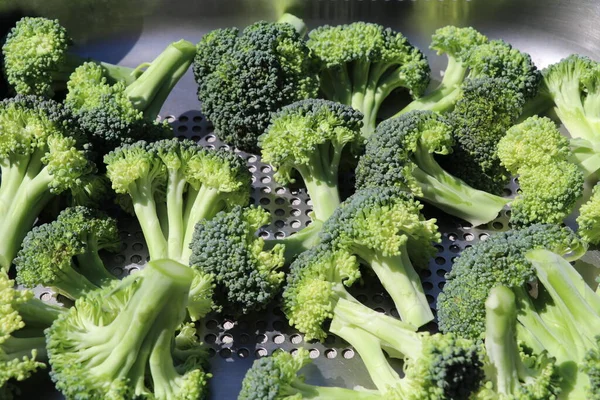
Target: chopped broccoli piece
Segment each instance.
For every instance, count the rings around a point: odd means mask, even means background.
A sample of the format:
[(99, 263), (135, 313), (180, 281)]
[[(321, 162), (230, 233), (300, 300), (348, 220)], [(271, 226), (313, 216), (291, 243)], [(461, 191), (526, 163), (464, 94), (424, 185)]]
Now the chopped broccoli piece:
[(221, 305), (233, 313), (246, 313), (250, 311), (263, 309), (278, 293), (284, 280), (284, 273), (280, 270), (284, 263), (284, 245), (278, 244), (268, 251), (263, 250), (264, 240), (254, 234), (259, 228), (269, 223), (270, 214), (261, 208), (251, 206), (247, 208), (237, 206), (228, 212), (221, 212), (211, 219), (198, 221), (191, 244), (192, 253), (189, 260), (191, 266), (200, 270), (204, 273), (213, 275), (219, 292), (226, 293)]
[(372, 134), (375, 129), (379, 109), (387, 97), (395, 90), (401, 88), (406, 89), (413, 98), (419, 98), (425, 91), (430, 81), (430, 69), (426, 58), (420, 50), (409, 43), (401, 33), (374, 23), (356, 22), (346, 25), (333, 26), (325, 25), (310, 31), (307, 45), (321, 64), (321, 90), (327, 99), (348, 105), (364, 114), (362, 135), (365, 139)]
[(4, 271), (0, 270), (0, 395), (10, 396), (12, 391), (9, 386), (12, 381), (22, 381), (30, 377), (36, 370), (45, 368), (47, 359), (45, 341), (43, 330), (49, 327), (57, 317), (67, 311), (64, 308), (47, 304), (33, 297), (33, 292), (26, 290), (18, 290), (14, 287), (14, 283)]
[(497, 154), (498, 141), (505, 135), (507, 130), (514, 124), (521, 113), (524, 102), (524, 98), (511, 81), (505, 78), (479, 78), (466, 80), (462, 88), (462, 92), (457, 101), (454, 110), (448, 115), (448, 119), (453, 128), (455, 143), (452, 153), (440, 160), (443, 168), (453, 175), (461, 179), (474, 188), (495, 194), (502, 194), (505, 185), (509, 174), (501, 164)]
[[(53, 97), (55, 92), (66, 89), (66, 83), (74, 70), (87, 60), (69, 52), (73, 42), (66, 29), (56, 20), (37, 17), (23, 17), (16, 24), (9, 33), (2, 48), (4, 59), (4, 69), (8, 81), (14, 88), (17, 94)], [(108, 77), (113, 80), (123, 80), (129, 83), (135, 79), (136, 70), (130, 68), (99, 62), (105, 69)]]
[(242, 150), (253, 153), (258, 153), (257, 139), (266, 130), (272, 114), (284, 106), (299, 100), (316, 97), (318, 86), (317, 68), (301, 35), (286, 17), (281, 23), (257, 22), (247, 27), (241, 32), (235, 28), (221, 29), (210, 32), (198, 43), (193, 69), (198, 88), (198, 97), (202, 104), (202, 111), (214, 125), (216, 134), (224, 141)]
[(102, 250), (116, 251), (120, 249), (120, 242), (116, 220), (100, 212), (83, 207), (74, 207), (63, 210), (55, 221), (38, 226), (28, 233), (14, 262), (16, 266), (18, 283), (31, 288), (39, 285), (51, 287), (60, 294), (74, 300), (86, 293), (112, 281), (115, 277), (107, 271), (97, 251)]
[(357, 391), (345, 388), (316, 386), (305, 383), (302, 375), (298, 376), (298, 371), (310, 363), (309, 351), (300, 347), (293, 355), (280, 349), (270, 356), (256, 360), (246, 374), (242, 383), (242, 388), (237, 400), (254, 400), (258, 399), (281, 400), (296, 398), (303, 399), (317, 398), (333, 400), (382, 400), (386, 398), (375, 391)]
[(188, 265), (191, 252), (190, 245), (196, 223), (205, 218), (211, 218), (220, 211), (230, 209), (236, 205), (245, 205), (249, 202), (250, 175), (244, 162), (239, 156), (228, 150), (213, 150), (204, 148), (190, 140), (171, 139), (148, 143), (143, 140), (130, 145), (123, 145), (105, 156), (104, 160), (107, 166), (107, 174), (112, 183), (113, 189), (119, 194), (129, 194), (133, 203), (133, 207), (148, 246), (151, 259), (169, 258)]
[(187, 300), (194, 273), (192, 269), (173, 260), (155, 260), (148, 263), (142, 271), (103, 288), (92, 291), (77, 300), (74, 307), (57, 319), (46, 333), (48, 354), (52, 369), (51, 376), (60, 390), (69, 398), (108, 398), (129, 399), (141, 396), (159, 399), (204, 399), (207, 392), (207, 380), (211, 376), (203, 370), (204, 360), (202, 351), (188, 353), (184, 363), (175, 359), (183, 353), (174, 350), (176, 339), (176, 333), (184, 319)]
[(88, 158), (88, 153), (76, 131), (70, 130), (69, 119), (66, 112), (58, 103), (33, 96), (19, 96), (0, 101), (0, 169), (2, 176), (0, 187), (0, 224), (2, 231), (0, 245), (0, 268), (8, 270), (24, 238), (42, 210), (54, 196), (79, 186), (83, 178), (95, 172), (96, 167)]
[(596, 244), (600, 243), (600, 183), (593, 187), (591, 198), (579, 208), (579, 213), (580, 213), (577, 219), (577, 223), (579, 227), (578, 234), (589, 243)]
[(375, 133), (367, 141), (365, 154), (361, 157), (356, 172), (357, 188), (374, 187), (399, 187), (409, 191), (416, 196), (450, 214), (463, 219), (474, 225), (479, 225), (493, 220), (508, 202), (508, 200), (473, 188), (444, 170), (434, 158), (434, 154), (445, 155), (451, 152), (454, 143), (451, 126), (443, 116), (427, 111), (413, 111), (397, 118), (384, 121), (377, 128)]
[(477, 394), (476, 399), (487, 400), (511, 400), (515, 399), (539, 400), (556, 399), (561, 392), (560, 383), (560, 378), (554, 359), (548, 356), (546, 352), (539, 354), (529, 354), (517, 344), (517, 307), (515, 301), (515, 296), (509, 288), (502, 286), (498, 286), (490, 290), (490, 294), (485, 303), (486, 313), (485, 345), (487, 356), (487, 383)]

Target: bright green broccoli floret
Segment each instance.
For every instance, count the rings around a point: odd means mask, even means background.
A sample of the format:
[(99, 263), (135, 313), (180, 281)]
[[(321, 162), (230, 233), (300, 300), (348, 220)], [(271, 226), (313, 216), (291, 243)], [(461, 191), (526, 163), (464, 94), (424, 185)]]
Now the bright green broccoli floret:
[(6, 273), (0, 270), (0, 394), (9, 396), (11, 391), (9, 387), (11, 381), (21, 381), (30, 377), (36, 370), (45, 368), (47, 359), (45, 341), (43, 330), (49, 327), (58, 316), (67, 311), (61, 307), (49, 305), (33, 298), (33, 292), (26, 290), (17, 290), (14, 286), (14, 281), (9, 279)]
[[(483, 377), (480, 349), (471, 340), (464, 340), (452, 335), (430, 335), (426, 333), (417, 333), (414, 326), (374, 311), (360, 303), (346, 291), (345, 286), (349, 286), (360, 277), (356, 257), (342, 250), (333, 250), (324, 242), (301, 255), (292, 264), (286, 288), (283, 294), (284, 310), (291, 324), (305, 334), (305, 340), (316, 338), (323, 340), (327, 335), (323, 326), (326, 320), (332, 319), (330, 331), (345, 340), (358, 351), (374, 383), (385, 399), (442, 399), (465, 398), (480, 385)], [(401, 379), (385, 358), (383, 350), (393, 357), (405, 359), (405, 378)]]
[(378, 126), (375, 133), (367, 141), (365, 154), (361, 157), (356, 172), (357, 188), (374, 187), (399, 187), (409, 191), (416, 196), (450, 214), (463, 219), (474, 225), (479, 225), (493, 220), (508, 202), (508, 200), (473, 188), (444, 170), (434, 158), (434, 154), (445, 155), (450, 153), (454, 144), (452, 127), (444, 117), (428, 111), (414, 111), (396, 118), (385, 121)]
[(258, 153), (257, 138), (266, 130), (272, 114), (284, 106), (299, 100), (316, 97), (318, 86), (317, 68), (301, 35), (292, 24), (283, 21), (279, 23), (258, 22), (249, 26), (241, 32), (234, 28), (222, 29), (210, 32), (198, 43), (193, 69), (198, 86), (198, 97), (202, 104), (203, 112), (214, 125), (216, 134), (225, 141), (244, 151)]
[(415, 110), (428, 110), (440, 112), (447, 112), (453, 109), (462, 92), (462, 85), (467, 79), (480, 78), (506, 78), (526, 100), (533, 97), (537, 94), (541, 75), (528, 54), (521, 52), (502, 40), (494, 40), (490, 41), (472, 28), (458, 28), (449, 26), (436, 30), (432, 38), (431, 48), (441, 54), (448, 54), (449, 61), (440, 86), (422, 98), (414, 101), (398, 112), (395, 116)]
[[(52, 97), (55, 91), (64, 90), (70, 74), (87, 60), (69, 52), (73, 42), (65, 28), (60, 25), (59, 21), (36, 17), (25, 17), (18, 21), (9, 33), (2, 48), (4, 59), (4, 69), (8, 81), (14, 88), (16, 93), (25, 95), (29, 94)], [(108, 77), (113, 80), (123, 80), (129, 83), (134, 80), (136, 71), (133, 69), (101, 62), (97, 64), (104, 66)]]
[(413, 265), (426, 269), (428, 260), (436, 252), (433, 243), (442, 240), (435, 219), (426, 220), (421, 213), (422, 205), (409, 194), (396, 188), (371, 188), (358, 191), (340, 205), (324, 225), (321, 236), (323, 242), (329, 243), (334, 249), (355, 255), (373, 270), (388, 293), (392, 298), (402, 320), (419, 327), (432, 320), (433, 316), (418, 275)]
[(151, 259), (169, 258), (188, 264), (191, 251), (189, 247), (196, 223), (205, 218), (211, 218), (220, 211), (230, 209), (236, 205), (245, 205), (249, 202), (250, 175), (244, 161), (236, 154), (228, 150), (213, 150), (204, 148), (190, 140), (171, 139), (148, 143), (141, 141), (128, 145), (123, 145), (105, 156), (107, 167), (107, 174), (112, 183), (113, 189), (119, 194), (129, 194), (133, 203), (133, 207), (148, 246)]
[(0, 225), (2, 229), (0, 245), (0, 268), (8, 270), (26, 234), (30, 230), (41, 211), (55, 195), (81, 185), (82, 178), (94, 172), (97, 168), (89, 160), (87, 151), (80, 145), (81, 139), (75, 132), (69, 129), (67, 113), (58, 103), (32, 96), (18, 96), (0, 102), (0, 168), (2, 179), (0, 186)]
[(572, 137), (585, 139), (591, 142), (596, 142), (600, 140), (600, 116), (599, 112), (600, 106), (600, 64), (587, 57), (579, 55), (572, 55), (550, 66), (543, 70), (543, 81), (540, 96), (549, 99), (554, 107), (554, 110)]
[(207, 392), (207, 378), (211, 377), (203, 369), (203, 351), (189, 353), (184, 363), (175, 358), (183, 353), (175, 351), (176, 333), (184, 319), (188, 295), (194, 272), (188, 267), (171, 260), (153, 260), (142, 271), (106, 287), (90, 292), (76, 301), (74, 307), (57, 319), (50, 329), (46, 331), (48, 354), (52, 368), (51, 377), (67, 398), (95, 398), (130, 399), (138, 397), (151, 397), (157, 399), (204, 399)]
[(488, 383), (474, 397), (479, 400), (541, 400), (556, 399), (560, 392), (560, 379), (554, 359), (550, 358), (545, 351), (540, 354), (529, 354), (517, 344), (517, 308), (513, 292), (508, 287), (498, 286), (491, 290), (485, 303), (486, 311), (486, 317), (485, 346), (487, 355), (486, 367)]
[(243, 313), (264, 308), (278, 293), (284, 280), (284, 273), (280, 270), (284, 263), (284, 245), (278, 244), (268, 251), (264, 251), (264, 239), (256, 236), (256, 230), (270, 222), (270, 214), (261, 208), (236, 206), (229, 212), (221, 212), (209, 220), (201, 220), (196, 226), (192, 241), (190, 245), (192, 253), (189, 259), (190, 265), (206, 274), (212, 274), (220, 293), (226, 293), (221, 306), (235, 313)]
[(316, 398), (332, 400), (382, 400), (386, 398), (373, 391), (356, 391), (344, 388), (315, 386), (305, 383), (303, 375), (298, 375), (299, 370), (310, 363), (309, 351), (301, 347), (293, 354), (280, 350), (276, 351), (273, 355), (256, 360), (246, 374), (242, 384), (242, 388), (237, 400), (254, 400), (258, 399), (267, 400), (305, 399)]
[(321, 64), (321, 90), (327, 99), (351, 106), (364, 114), (362, 135), (365, 139), (372, 134), (375, 128), (380, 107), (387, 97), (395, 90), (401, 88), (406, 89), (413, 99), (421, 97), (430, 82), (430, 69), (426, 58), (419, 49), (411, 45), (401, 33), (374, 23), (356, 22), (347, 25), (331, 26), (325, 25), (310, 31), (307, 45)]
[(561, 135), (554, 123), (549, 119), (535, 116), (529, 118), (523, 122), (510, 128), (498, 144), (498, 155), (503, 165), (513, 174), (519, 176), (520, 192), (511, 204), (511, 223), (517, 226), (535, 223), (560, 223), (571, 212), (577, 201), (583, 194), (584, 172), (576, 163), (567, 138)]
[(348, 106), (325, 100), (308, 99), (300, 101), (284, 107), (273, 115), (270, 125), (265, 133), (259, 137), (258, 144), (261, 149), (262, 161), (271, 164), (275, 171), (274, 177), (277, 182), (283, 184), (293, 183), (297, 172), (302, 179), (312, 202), (313, 216), (313, 224), (296, 234), (279, 242), (286, 244), (286, 259), (290, 259), (316, 242), (320, 226), (326, 221), (340, 203), (340, 197), (338, 187), (338, 170), (343, 151), (346, 145), (357, 144), (360, 140), (360, 128), (362, 124), (362, 114)]
[(590, 199), (580, 207), (579, 214), (577, 221), (579, 226), (578, 233), (583, 239), (590, 243), (596, 244), (600, 243), (600, 184), (597, 184), (593, 189)]
[(51, 287), (59, 293), (71, 299), (76, 299), (89, 291), (111, 282), (115, 277), (108, 272), (98, 253), (99, 250), (117, 251), (121, 248), (116, 220), (100, 212), (83, 207), (72, 207), (61, 212), (56, 221), (38, 226), (28, 233), (18, 254), (14, 261), (17, 271), (17, 283), (32, 288), (38, 285)]
[(479, 78), (466, 80), (462, 88), (462, 92), (456, 103), (454, 110), (449, 114), (448, 119), (453, 128), (455, 143), (452, 153), (441, 161), (444, 168), (453, 175), (461, 179), (474, 188), (495, 194), (501, 194), (509, 175), (505, 168), (501, 166), (497, 153), (498, 142), (505, 135), (507, 130), (514, 124), (521, 113), (524, 103), (524, 98), (511, 81), (505, 78)]
[(105, 66), (94, 63), (87, 62), (75, 69), (68, 82), (68, 93), (64, 103), (74, 114), (78, 123), (94, 145), (96, 151), (102, 155), (120, 145), (142, 139), (147, 141), (173, 136), (168, 124), (155, 121), (162, 106), (175, 85), (191, 65), (195, 52), (195, 46), (189, 42), (182, 40), (171, 44), (139, 74), (133, 82), (127, 82), (122, 80), (112, 81)]

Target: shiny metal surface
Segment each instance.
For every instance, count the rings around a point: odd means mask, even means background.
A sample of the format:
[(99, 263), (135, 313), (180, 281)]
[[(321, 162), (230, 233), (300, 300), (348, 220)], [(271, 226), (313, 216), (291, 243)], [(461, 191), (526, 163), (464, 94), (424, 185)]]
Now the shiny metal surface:
[[(244, 26), (259, 19), (272, 20), (287, 9), (305, 19), (309, 27), (362, 20), (381, 23), (401, 31), (428, 55), (435, 76), (445, 67), (445, 60), (427, 50), (430, 36), (435, 29), (448, 24), (471, 25), (492, 38), (502, 38), (530, 54), (540, 69), (575, 51), (600, 60), (600, 3), (595, 0), (564, 1), (556, 0), (403, 0), (194, 0), (185, 1), (151, 0), (0, 0), (0, 37), (21, 15), (38, 15), (60, 19), (75, 39), (79, 53), (99, 59), (132, 67), (157, 55), (168, 43), (183, 38), (196, 43), (206, 32), (219, 27)], [(236, 398), (244, 373), (254, 359), (281, 347), (289, 351), (300, 346), (310, 348), (315, 362), (305, 370), (308, 383), (349, 387), (357, 385), (372, 387), (360, 361), (348, 347), (337, 338), (331, 337), (324, 343), (306, 343), (288, 325), (275, 303), (265, 312), (235, 320), (226, 316), (211, 315), (199, 327), (200, 336), (212, 350), (211, 365), (214, 376), (211, 383), (212, 399), (227, 400)], [(282, 236), (298, 230), (306, 224), (310, 203), (303, 189), (285, 189), (272, 180), (270, 167), (261, 163), (257, 156), (245, 155), (254, 177), (253, 200), (273, 213), (273, 221), (263, 235)], [(506, 214), (482, 229), (474, 229), (439, 214), (438, 221), (444, 236), (437, 255), (430, 263), (430, 270), (421, 272), (432, 308), (443, 283), (443, 274), (450, 269), (452, 261), (462, 250), (496, 230), (506, 229)], [(179, 82), (160, 113), (172, 122), (178, 135), (190, 137), (208, 146), (220, 146), (221, 142), (211, 132), (211, 127), (199, 112), (200, 105), (196, 97), (196, 85), (190, 72)], [(140, 230), (133, 220), (123, 220), (122, 227), (126, 247), (120, 254), (107, 257), (107, 263), (120, 275), (142, 266), (148, 257)], [(390, 300), (380, 287), (367, 278), (364, 285), (354, 289), (356, 295), (369, 306), (394, 315)], [(23, 385), (23, 399), (60, 399), (60, 395), (52, 391), (51, 384), (33, 381)], [(40, 289), (36, 292), (45, 299), (53, 297), (49, 291)], [(427, 209), (428, 213), (437, 217), (435, 210)], [(506, 190), (514, 192), (514, 183)]]

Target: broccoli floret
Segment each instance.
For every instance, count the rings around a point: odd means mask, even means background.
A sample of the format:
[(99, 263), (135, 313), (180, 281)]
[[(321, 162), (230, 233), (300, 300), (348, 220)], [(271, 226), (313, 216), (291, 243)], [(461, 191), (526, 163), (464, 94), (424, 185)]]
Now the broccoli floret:
[(234, 313), (246, 313), (250, 311), (263, 309), (278, 293), (284, 280), (284, 273), (280, 270), (284, 263), (284, 245), (278, 244), (268, 251), (263, 250), (265, 240), (254, 235), (259, 228), (269, 223), (270, 214), (261, 208), (236, 206), (229, 212), (221, 212), (209, 220), (201, 220), (196, 226), (191, 245), (192, 253), (189, 260), (191, 266), (200, 270), (204, 273), (213, 275), (219, 292), (227, 293), (221, 302), (223, 307)]
[(101, 212), (83, 207), (74, 207), (63, 210), (55, 221), (35, 227), (24, 239), (22, 247), (14, 261), (17, 272), (17, 283), (32, 288), (38, 285), (51, 287), (59, 293), (73, 300), (81, 296), (86, 292), (111, 282), (115, 277), (107, 271), (98, 253), (101, 250), (118, 251), (121, 245), (116, 220), (107, 216)]
[[(447, 281), (437, 300), (438, 317), (440, 330), (444, 332), (452, 332), (468, 338), (479, 339), (485, 330), (485, 302), (493, 286), (504, 285), (514, 290), (518, 300), (527, 299), (526, 284), (536, 277), (535, 271), (531, 263), (524, 256), (529, 250), (541, 248), (550, 250), (560, 254), (569, 254), (574, 260), (585, 253), (587, 247), (569, 228), (546, 224), (535, 224), (526, 228), (497, 233), (486, 240), (482, 241), (463, 251), (446, 277)], [(524, 308), (527, 303), (519, 304)]]
[(198, 88), (198, 97), (202, 104), (202, 111), (214, 125), (216, 134), (224, 141), (242, 150), (252, 153), (258, 153), (257, 139), (267, 128), (272, 114), (284, 106), (299, 100), (316, 97), (318, 86), (317, 68), (301, 35), (292, 24), (280, 23), (258, 22), (245, 28), (242, 32), (235, 28), (221, 29), (207, 33), (198, 44), (193, 69)]
[(181, 40), (171, 44), (155, 59), (147, 67), (133, 82), (126, 82), (121, 80), (113, 81), (109, 79), (108, 70), (103, 65), (87, 62), (75, 69), (67, 84), (68, 90), (65, 103), (75, 116), (79, 125), (93, 144), (96, 152), (102, 155), (122, 144), (130, 144), (141, 139), (150, 141), (162, 138), (172, 137), (172, 131), (168, 124), (155, 121), (165, 100), (175, 85), (191, 65), (195, 52), (195, 46), (189, 42)]
[(21, 381), (30, 377), (36, 370), (45, 368), (47, 359), (45, 340), (43, 330), (49, 327), (56, 318), (67, 310), (63, 308), (47, 304), (33, 297), (33, 292), (26, 290), (17, 290), (14, 286), (14, 281), (9, 279), (8, 275), (0, 269), (0, 395), (10, 396), (11, 390), (9, 386), (11, 381)]
[(317, 398), (333, 400), (337, 399), (358, 400), (382, 400), (386, 398), (374, 391), (357, 391), (345, 388), (316, 386), (305, 383), (303, 375), (298, 375), (299, 370), (310, 363), (309, 351), (300, 347), (293, 355), (280, 349), (270, 356), (256, 360), (246, 374), (242, 383), (242, 388), (237, 400), (254, 400), (258, 399), (271, 400), (282, 400), (296, 398)]
[(360, 158), (356, 173), (357, 188), (374, 187), (399, 187), (409, 191), (416, 196), (450, 214), (463, 219), (474, 225), (479, 225), (493, 220), (508, 202), (508, 200), (473, 188), (444, 170), (434, 158), (434, 154), (445, 155), (451, 152), (454, 143), (451, 126), (443, 116), (427, 111), (414, 111), (396, 118), (384, 121), (377, 128), (375, 133), (367, 141), (365, 154)]
[(88, 158), (87, 150), (81, 145), (82, 139), (76, 132), (69, 129), (67, 113), (58, 103), (33, 96), (19, 96), (0, 101), (0, 168), (2, 179), (0, 186), (0, 224), (2, 231), (0, 245), (0, 268), (8, 270), (26, 234), (30, 230), (41, 211), (55, 195), (81, 185), (81, 179), (95, 172), (96, 167)]
[(76, 301), (74, 307), (57, 319), (46, 333), (48, 354), (52, 368), (51, 377), (67, 398), (103, 398), (130, 399), (140, 396), (161, 399), (197, 399), (206, 398), (208, 374), (203, 370), (203, 352), (189, 354), (184, 362), (176, 361), (175, 342), (176, 332), (185, 317), (185, 309), (194, 273), (189, 267), (171, 260), (155, 260), (148, 263), (143, 270), (111, 285), (90, 292)]
[(519, 176), (520, 192), (511, 204), (511, 223), (516, 226), (520, 226), (535, 223), (560, 223), (572, 210), (583, 193), (583, 187), (585, 174), (577, 164), (569, 145), (568, 139), (562, 135), (550, 119), (533, 116), (523, 122), (510, 128), (498, 144), (498, 155), (503, 165), (513, 174)]
[(321, 90), (326, 98), (350, 106), (364, 114), (362, 135), (365, 139), (372, 134), (375, 129), (378, 113), (381, 105), (394, 90), (401, 88), (406, 89), (413, 98), (420, 98), (430, 82), (430, 69), (426, 58), (420, 50), (409, 43), (401, 33), (374, 23), (355, 22), (347, 25), (331, 26), (325, 25), (310, 31), (307, 45), (317, 58), (321, 66)]
[(477, 393), (476, 399), (487, 400), (540, 400), (557, 399), (560, 392), (560, 379), (554, 359), (548, 356), (546, 352), (539, 354), (529, 354), (523, 349), (519, 347), (517, 340), (517, 307), (515, 301), (515, 294), (508, 288), (501, 285), (491, 289), (489, 296), (485, 302), (486, 314), (485, 346), (487, 355), (486, 367), (488, 383)]
[(596, 62), (587, 57), (579, 55), (572, 55), (552, 65), (543, 70), (543, 81), (539, 96), (549, 99), (557, 115), (572, 137), (585, 139), (592, 142), (600, 141), (600, 124), (598, 111), (600, 104), (600, 65)]
[(593, 187), (591, 198), (579, 208), (579, 213), (580, 213), (577, 219), (577, 223), (579, 227), (578, 234), (589, 243), (596, 244), (600, 243), (600, 183)]
[(329, 244), (335, 249), (355, 255), (373, 270), (388, 293), (392, 298), (402, 320), (419, 327), (434, 319), (419, 277), (413, 265), (426, 269), (428, 260), (436, 251), (432, 243), (441, 241), (441, 236), (438, 231), (435, 219), (426, 220), (421, 213), (422, 205), (409, 194), (396, 188), (372, 188), (359, 191), (343, 202), (323, 226), (322, 241)]
[(104, 160), (107, 166), (107, 174), (112, 183), (113, 189), (119, 194), (128, 194), (131, 198), (134, 210), (147, 243), (151, 259), (169, 258), (188, 265), (191, 250), (189, 247), (196, 223), (205, 218), (211, 218), (220, 211), (230, 209), (236, 205), (245, 205), (249, 202), (250, 174), (243, 160), (236, 154), (225, 149), (213, 150), (204, 148), (190, 140), (171, 139), (148, 143), (142, 140), (131, 145), (123, 145), (105, 156)]
[(460, 97), (464, 81), (470, 78), (506, 78), (523, 95), (526, 100), (534, 97), (537, 93), (541, 79), (541, 75), (528, 54), (521, 52), (502, 40), (489, 40), (472, 28), (458, 28), (450, 26), (436, 30), (432, 38), (431, 48), (440, 54), (447, 53), (449, 61), (440, 86), (425, 96), (412, 102), (396, 114), (395, 117), (413, 110), (428, 110), (440, 112), (451, 111)]
[(505, 78), (478, 78), (466, 80), (462, 88), (462, 92), (453, 111), (448, 116), (449, 121), (453, 128), (455, 143), (452, 153), (441, 161), (443, 167), (451, 174), (461, 179), (474, 188), (501, 195), (509, 175), (505, 168), (501, 166), (497, 153), (498, 141), (505, 135), (507, 130), (514, 124), (521, 113), (524, 102), (524, 98), (511, 81)]
[[(53, 97), (55, 91), (66, 90), (66, 83), (74, 70), (87, 60), (69, 52), (73, 42), (66, 29), (56, 20), (37, 17), (25, 17), (18, 21), (9, 33), (2, 48), (4, 59), (4, 70), (8, 81), (13, 87), (17, 94)], [(110, 79), (118, 81), (123, 80), (128, 83), (136, 79), (136, 70), (129, 68), (100, 62)]]
[[(415, 399), (431, 398), (440, 399), (467, 398), (469, 394), (480, 386), (483, 375), (479, 348), (473, 341), (460, 339), (453, 335), (430, 335), (426, 333), (417, 333), (414, 326), (374, 311), (360, 303), (346, 291), (345, 286), (349, 286), (361, 276), (356, 257), (342, 250), (332, 250), (325, 242), (298, 256), (292, 265), (286, 288), (283, 294), (285, 313), (291, 324), (305, 334), (305, 341), (315, 338), (323, 340), (327, 335), (323, 327), (325, 320), (332, 319), (329, 330), (346, 341), (358, 351), (374, 383), (386, 399)], [(393, 357), (405, 359), (405, 378), (401, 379), (386, 359), (383, 350)]]
[(586, 354), (583, 362), (582, 371), (589, 377), (590, 385), (587, 398), (590, 400), (596, 400), (600, 399), (600, 336), (596, 336), (596, 347), (589, 350)]

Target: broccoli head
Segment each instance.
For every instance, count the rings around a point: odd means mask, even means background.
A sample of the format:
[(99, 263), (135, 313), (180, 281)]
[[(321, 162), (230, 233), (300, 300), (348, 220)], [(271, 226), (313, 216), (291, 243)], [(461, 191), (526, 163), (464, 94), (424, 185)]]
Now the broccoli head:
[(321, 90), (326, 98), (351, 106), (364, 114), (362, 136), (366, 138), (372, 134), (376, 125), (378, 112), (385, 99), (396, 89), (403, 88), (414, 98), (419, 98), (425, 91), (430, 81), (430, 69), (426, 58), (420, 50), (409, 43), (406, 37), (399, 33), (375, 23), (355, 22), (347, 25), (331, 26), (325, 25), (310, 31), (307, 45), (318, 60), (321, 67)]
[(41, 211), (54, 196), (81, 185), (82, 178), (95, 172), (97, 167), (89, 160), (87, 148), (77, 130), (73, 130), (68, 114), (60, 104), (33, 96), (18, 96), (0, 101), (0, 169), (2, 176), (0, 187), (0, 223), (3, 239), (0, 244), (0, 267), (7, 270), (18, 250), (24, 237), (31, 228)]
[(107, 398), (130, 399), (140, 396), (158, 399), (200, 399), (206, 396), (208, 374), (203, 370), (204, 360), (202, 351), (188, 353), (184, 362), (175, 359), (183, 353), (175, 350), (176, 334), (186, 315), (186, 306), (194, 271), (188, 267), (171, 260), (153, 260), (142, 271), (105, 287), (90, 292), (76, 301), (74, 307), (57, 319), (46, 333), (48, 354), (52, 369), (51, 376), (57, 386), (68, 398)]
[(597, 347), (590, 349), (587, 353), (584, 359), (583, 370), (588, 376), (590, 384), (588, 395), (588, 399), (593, 400), (598, 400), (600, 395), (600, 337), (596, 337)]
[(241, 32), (234, 28), (215, 30), (204, 36), (198, 44), (193, 69), (198, 88), (198, 97), (202, 104), (202, 111), (213, 124), (217, 135), (226, 142), (242, 150), (253, 153), (258, 153), (257, 139), (268, 127), (272, 114), (284, 106), (299, 100), (316, 97), (318, 87), (318, 79), (316, 65), (300, 33), (289, 23), (258, 22), (247, 27)]
[(479, 225), (493, 220), (508, 202), (508, 200), (471, 187), (461, 180), (451, 175), (439, 165), (434, 155), (448, 155), (455, 143), (453, 137), (452, 127), (444, 117), (430, 111), (413, 111), (396, 118), (384, 121), (377, 128), (375, 133), (367, 141), (365, 153), (359, 161), (356, 173), (357, 188), (374, 187), (398, 187), (411, 192), (416, 196), (450, 214), (463, 219), (474, 225)]
[(600, 243), (600, 184), (593, 187), (591, 198), (581, 206), (579, 210), (579, 215), (577, 219), (578, 228), (578, 234), (589, 243), (596, 244)]
[(256, 231), (261, 227), (268, 224), (270, 219), (269, 213), (258, 207), (243, 208), (237, 205), (229, 212), (221, 212), (211, 219), (198, 221), (191, 245), (192, 253), (189, 260), (191, 266), (198, 269), (204, 273), (213, 275), (218, 289), (222, 288), (226, 294), (221, 306), (228, 308), (228, 311), (246, 313), (250, 311), (264, 308), (280, 290), (284, 279), (284, 273), (280, 270), (284, 263), (284, 245), (278, 244), (268, 251), (263, 250), (264, 239), (256, 236)]

